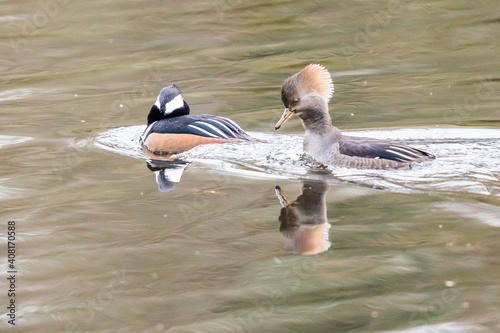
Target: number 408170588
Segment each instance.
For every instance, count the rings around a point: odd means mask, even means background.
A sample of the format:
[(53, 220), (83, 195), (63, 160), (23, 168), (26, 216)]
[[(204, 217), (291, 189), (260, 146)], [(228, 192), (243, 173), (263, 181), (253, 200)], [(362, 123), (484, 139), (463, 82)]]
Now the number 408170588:
[(8, 257), (9, 269), (15, 269), (16, 252), (15, 243), (16, 238), (15, 233), (16, 228), (15, 221), (8, 221)]

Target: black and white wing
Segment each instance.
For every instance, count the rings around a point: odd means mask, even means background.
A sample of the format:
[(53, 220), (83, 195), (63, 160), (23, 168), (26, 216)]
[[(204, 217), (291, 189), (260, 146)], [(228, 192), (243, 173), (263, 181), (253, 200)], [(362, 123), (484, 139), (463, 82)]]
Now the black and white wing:
[(192, 134), (198, 135), (206, 137), (219, 138), (228, 140), (233, 139), (240, 139), (249, 140), (250, 136), (237, 124), (235, 122), (228, 118), (218, 116), (206, 115), (202, 115), (200, 116), (193, 116), (195, 119), (187, 125), (187, 130)]
[(355, 156), (371, 158), (392, 160), (400, 162), (418, 162), (435, 158), (435, 156), (426, 152), (404, 145), (382, 140), (372, 139), (361, 137), (343, 136), (339, 144), (340, 153), (350, 156)]
[(230, 119), (225, 117), (209, 115), (185, 115), (187, 116), (169, 118), (157, 121), (149, 126), (145, 131), (142, 137), (144, 141), (148, 135), (152, 133), (167, 134), (190, 134), (210, 138), (224, 139), (227, 140), (234, 139), (251, 140), (251, 138), (240, 126)]

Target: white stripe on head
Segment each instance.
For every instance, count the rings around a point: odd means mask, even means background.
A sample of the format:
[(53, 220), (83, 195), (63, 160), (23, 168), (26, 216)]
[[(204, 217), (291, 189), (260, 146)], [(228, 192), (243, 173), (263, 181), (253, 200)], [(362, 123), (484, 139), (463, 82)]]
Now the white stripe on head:
[[(164, 114), (167, 115), (180, 108), (184, 106), (184, 102), (183, 97), (181, 94), (178, 94), (174, 99), (170, 101), (166, 104)], [(159, 102), (157, 99), (157, 103), (159, 104)], [(156, 101), (155, 104), (156, 106)]]
[(158, 95), (157, 99), (154, 104), (160, 111), (161, 107), (161, 106), (159, 98), (160, 98), (160, 95)]

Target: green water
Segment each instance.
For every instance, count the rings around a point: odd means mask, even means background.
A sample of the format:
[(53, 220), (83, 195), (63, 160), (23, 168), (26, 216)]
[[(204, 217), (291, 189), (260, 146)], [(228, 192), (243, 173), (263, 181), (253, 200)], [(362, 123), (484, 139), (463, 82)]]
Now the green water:
[[(248, 131), (271, 133), (282, 112), (279, 87), (285, 78), (312, 62), (323, 64), (332, 74), (336, 90), (330, 107), (333, 121), (340, 129), (433, 127), (498, 128), (500, 120), (499, 2), (495, 1), (315, 1), (306, 3), (289, 1), (50, 1), (27, 3), (0, 1), (0, 122), (2, 274), (0, 327), (2, 331), (41, 332), (500, 332), (499, 170), (485, 170), (480, 183), (487, 191), (471, 191), (459, 178), (451, 189), (393, 190), (328, 179), (323, 208), (327, 215), (329, 248), (320, 254), (305, 256), (287, 251), (290, 238), (280, 231), (281, 205), (274, 191), (277, 184), (292, 202), (302, 193), (304, 179), (262, 172), (262, 176), (245, 175), (194, 162), (187, 167), (181, 181), (171, 193), (160, 192), (146, 161), (89, 145), (98, 134), (118, 127), (144, 124), (149, 109), (161, 88), (175, 82), (182, 90), (194, 114), (210, 113), (230, 117)], [(16, 220), (16, 326), (7, 323), (7, 221)], [(299, 120), (290, 120), (279, 134), (303, 134)]]

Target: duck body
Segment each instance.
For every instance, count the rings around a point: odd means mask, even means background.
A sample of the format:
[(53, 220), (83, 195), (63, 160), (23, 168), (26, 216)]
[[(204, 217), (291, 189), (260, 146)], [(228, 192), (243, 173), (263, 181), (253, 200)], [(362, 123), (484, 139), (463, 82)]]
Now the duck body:
[(162, 89), (155, 103), (152, 107), (148, 116), (148, 125), (141, 138), (142, 145), (151, 152), (158, 155), (175, 154), (183, 152), (202, 144), (219, 143), (225, 143), (235, 141), (251, 141), (252, 139), (241, 127), (229, 118), (212, 115), (189, 115), (190, 110), (188, 105), (185, 101), (179, 88), (174, 85)]
[(299, 116), (306, 132), (304, 138), (304, 151), (317, 161), (324, 164), (362, 169), (394, 169), (408, 166), (413, 163), (434, 159), (434, 156), (426, 152), (404, 145), (384, 140), (343, 135), (340, 130), (332, 125), (328, 109), (328, 103), (333, 93), (333, 85), (331, 77), (327, 70), (319, 65), (312, 64), (307, 66), (301, 71), (285, 80), (282, 89), (282, 100), (285, 106), (285, 110), (282, 117), (276, 125), (277, 130), (295, 114)]
[(407, 166), (411, 164), (420, 162), (434, 158), (434, 156), (423, 151), (404, 145), (399, 144), (389, 141), (363, 137), (343, 135), (338, 128), (332, 126), (329, 130), (318, 131), (310, 130), (306, 131), (304, 139), (304, 151), (313, 158), (319, 162), (324, 164), (363, 169), (393, 169)]

